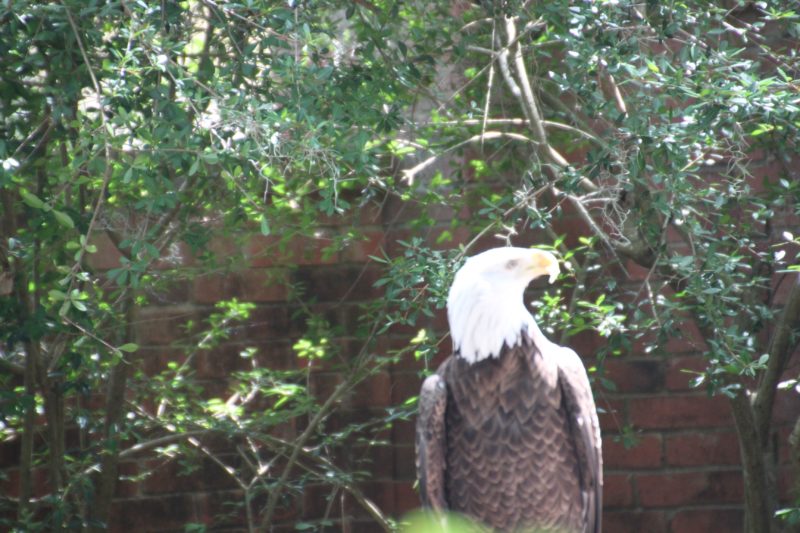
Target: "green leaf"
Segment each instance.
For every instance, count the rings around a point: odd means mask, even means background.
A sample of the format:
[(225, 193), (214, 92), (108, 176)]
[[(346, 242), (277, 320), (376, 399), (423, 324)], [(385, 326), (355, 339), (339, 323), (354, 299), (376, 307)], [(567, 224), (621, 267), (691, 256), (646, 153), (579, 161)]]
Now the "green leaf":
[(72, 229), (76, 226), (70, 216), (63, 212), (55, 209), (52, 212), (56, 219), (61, 225), (70, 229)]
[(48, 292), (48, 294), (51, 300), (56, 301), (61, 301), (65, 299), (67, 295), (63, 292), (58, 290), (53, 289)]
[(118, 350), (129, 353), (132, 353), (138, 350), (139, 348), (138, 344), (134, 343), (127, 343), (117, 347)]
[(36, 209), (45, 209), (45, 204), (39, 197), (34, 194), (29, 192), (24, 189), (20, 189), (19, 191), (23, 201), (29, 206)]
[(262, 215), (260, 223), (260, 230), (262, 235), (266, 236), (270, 235), (270, 229), (269, 222), (266, 216), (267, 215)]

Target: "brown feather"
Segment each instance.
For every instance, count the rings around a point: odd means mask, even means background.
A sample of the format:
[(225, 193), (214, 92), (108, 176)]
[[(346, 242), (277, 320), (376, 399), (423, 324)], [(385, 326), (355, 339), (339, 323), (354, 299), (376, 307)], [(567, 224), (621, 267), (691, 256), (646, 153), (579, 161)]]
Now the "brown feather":
[[(581, 425), (575, 417), (576, 410), (586, 419), (596, 413), (582, 364), (583, 380), (574, 379), (572, 366), (565, 371), (559, 368), (557, 350), (563, 350), (538, 334), (535, 342), (525, 335), (523, 343), (513, 348), (504, 347), (499, 357), (486, 359), (471, 365), (457, 357), (450, 357), (438, 369), (436, 378), (426, 380), (420, 399), (420, 416), (417, 427), (418, 469), (424, 502), (436, 508), (442, 507), (464, 513), (495, 529), (510, 531), (532, 528), (584, 533), (599, 531), (599, 520), (589, 516), (599, 509), (600, 468), (593, 422)], [(441, 392), (431, 394), (434, 383), (437, 391), (446, 390), (446, 400)]]

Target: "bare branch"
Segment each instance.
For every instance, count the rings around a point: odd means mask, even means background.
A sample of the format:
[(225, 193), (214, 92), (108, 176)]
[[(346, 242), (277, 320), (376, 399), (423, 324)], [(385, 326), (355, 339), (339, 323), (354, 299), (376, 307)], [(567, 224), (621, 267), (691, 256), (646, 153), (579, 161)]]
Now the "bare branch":
[[(486, 133), (487, 122), (489, 115), (489, 110), (493, 88), (495, 72), (494, 61), (491, 61), (490, 65), (486, 90), (486, 96), (481, 127), (481, 148), (483, 148), (483, 139)], [(492, 31), (492, 43), (494, 46), (496, 30), (496, 24), (493, 20)]]
[[(359, 370), (355, 369), (350, 374), (348, 379), (338, 385), (311, 419), (303, 432), (295, 441), (291, 452), (283, 469), (282, 473), (269, 494), (265, 512), (261, 524), (263, 530), (270, 525), (278, 502), (285, 487), (291, 471), (297, 461), (302, 449), (308, 440), (318, 429), (319, 424), (327, 417), (334, 406), (346, 393), (350, 391), (358, 380)], [(360, 365), (364, 365), (370, 343), (377, 333), (380, 327), (380, 320), (375, 320), (369, 334), (356, 358)], [(377, 363), (380, 365), (388, 363)]]
[(25, 368), (24, 366), (7, 360), (7, 359), (0, 357), (0, 372), (10, 374), (21, 376), (25, 374)]
[(476, 135), (449, 147), (440, 153), (432, 156), (418, 164), (410, 169), (403, 171), (403, 179), (407, 181), (410, 185), (413, 184), (416, 175), (423, 171), (438, 160), (444, 155), (471, 143), (480, 142), (487, 140), (506, 138), (512, 140), (535, 144), (535, 141), (521, 134), (509, 132), (504, 132), (491, 131)]

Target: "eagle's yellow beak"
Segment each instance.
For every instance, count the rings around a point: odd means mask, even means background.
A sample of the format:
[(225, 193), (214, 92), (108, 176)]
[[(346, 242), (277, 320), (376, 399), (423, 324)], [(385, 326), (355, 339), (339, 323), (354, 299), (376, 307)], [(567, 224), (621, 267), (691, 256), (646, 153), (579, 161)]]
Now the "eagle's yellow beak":
[(537, 275), (549, 275), (549, 283), (553, 283), (560, 273), (560, 269), (558, 261), (552, 253), (541, 250), (533, 250), (533, 262), (532, 260), (533, 269)]

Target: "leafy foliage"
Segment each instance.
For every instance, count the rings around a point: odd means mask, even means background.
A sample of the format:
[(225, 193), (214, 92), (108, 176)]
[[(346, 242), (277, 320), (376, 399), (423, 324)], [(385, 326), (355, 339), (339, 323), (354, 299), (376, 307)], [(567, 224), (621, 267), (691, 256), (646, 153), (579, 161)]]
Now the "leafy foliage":
[[(797, 61), (789, 42), (798, 35), (798, 13), (783, 3), (482, 2), (478, 3), (354, 2), (343, 9), (338, 2), (111, 2), (66, 0), (56, 3), (14, 0), (0, 8), (0, 198), (2, 205), (0, 256), (0, 430), (3, 440), (21, 442), (19, 495), (6, 501), (9, 529), (98, 528), (107, 522), (119, 461), (140, 454), (179, 459), (191, 471), (202, 456), (230, 475), (251, 529), (266, 525), (306, 484), (323, 482), (350, 494), (387, 529), (395, 527), (358, 488), (359, 473), (336, 466), (333, 449), (355, 439), (378, 440), (373, 432), (413, 413), (413, 398), (376, 419), (332, 431), (327, 422), (357, 384), (407, 356), (429, 363), (448, 339), (430, 325), (443, 308), (450, 279), (462, 258), (490, 242), (535, 241), (559, 254), (565, 268), (558, 288), (536, 289), (536, 312), (551, 334), (564, 340), (591, 330), (606, 339), (592, 376), (609, 389), (602, 362), (641, 341), (656, 355), (692, 321), (708, 364), (695, 384), (731, 398), (748, 470), (748, 529), (761, 532), (773, 528), (770, 478), (765, 460), (775, 390), (796, 341), (798, 289), (781, 301), (775, 295), (796, 277), (798, 244), (792, 225), (800, 213), (800, 187), (795, 177), (798, 126)], [(137, 313), (194, 279), (236, 271), (243, 261), (239, 253), (257, 233), (268, 244), (262, 254), (291, 265), (298, 242), (314, 242), (336, 225), (320, 256), (327, 259), (365, 237), (355, 220), (365, 207), (393, 202), (403, 209), (387, 226), (413, 235), (398, 239), (399, 253), (373, 255), (384, 299), (364, 304), (352, 332), (316, 310), (313, 295), (286, 270), (296, 322), (304, 323), (293, 344), (305, 367), (284, 369), (268, 363), (248, 332), (258, 311), (242, 300), (223, 303), (206, 317), (187, 310), (172, 321), (186, 336), (160, 368), (140, 368), (148, 349), (137, 344), (136, 330), (148, 326)], [(193, 374), (197, 360), (234, 341), (241, 349), (225, 391), (213, 391)], [(419, 332), (403, 349), (377, 356), (374, 341), (399, 326)], [(324, 364), (347, 377), (322, 398), (310, 386), (312, 371)], [(32, 472), (46, 467), (50, 487), (44, 498), (34, 494)], [(221, 436), (237, 446), (235, 460), (209, 444)], [(34, 447), (38, 417), (44, 417), (46, 446)], [(280, 431), (300, 421), (304, 428), (292, 443)], [(109, 247), (120, 255), (116, 265), (100, 264)], [(67, 432), (79, 433), (79, 445), (67, 449)], [(356, 340), (359, 348), (345, 351), (340, 339)], [(299, 522), (298, 529), (321, 528), (321, 523)], [(634, 429), (620, 428), (627, 443)]]

